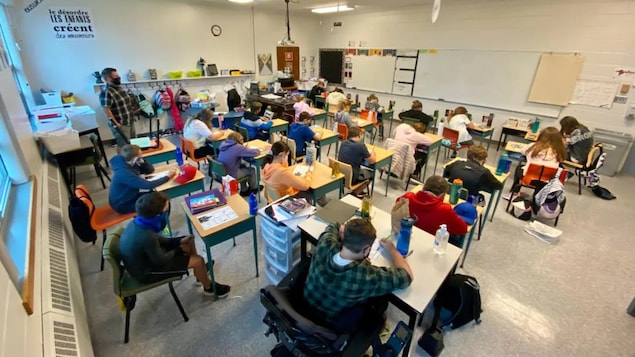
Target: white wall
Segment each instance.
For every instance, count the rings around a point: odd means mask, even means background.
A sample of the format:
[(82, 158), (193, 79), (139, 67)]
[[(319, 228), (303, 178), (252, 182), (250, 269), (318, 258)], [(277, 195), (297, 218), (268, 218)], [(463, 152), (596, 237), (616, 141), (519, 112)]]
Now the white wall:
[[(108, 66), (116, 68), (125, 80), (125, 74), (130, 69), (137, 74), (137, 79), (148, 79), (147, 68), (156, 68), (160, 77), (166, 77), (169, 71), (181, 71), (195, 70), (199, 57), (206, 59), (208, 64), (215, 63), (219, 69), (256, 70), (255, 54), (264, 52), (273, 54), (275, 71), (275, 48), (286, 32), (283, 7), (278, 11), (263, 11), (257, 7), (252, 11), (252, 7), (232, 5), (223, 6), (201, 3), (155, 0), (108, 0), (48, 0), (30, 13), (26, 13), (17, 6), (10, 14), (17, 28), (16, 37), (21, 48), (26, 73), (34, 89), (48, 88), (73, 92), (78, 103), (87, 104), (95, 108), (101, 120), (105, 118), (99, 109), (98, 96), (94, 93), (92, 85), (95, 81), (91, 74)], [(91, 13), (96, 38), (92, 40), (56, 40), (48, 14), (48, 9), (57, 7), (85, 9)], [(317, 55), (316, 39), (318, 30), (317, 18), (302, 18), (292, 14), (292, 38), (300, 48), (301, 55)], [(224, 110), (226, 101), (222, 86), (227, 81), (221, 81), (216, 87), (211, 81), (187, 88), (191, 95), (205, 86), (218, 93), (217, 101)], [(211, 36), (210, 28), (214, 23), (222, 26), (222, 35), (218, 37)], [(109, 132), (102, 121), (102, 137), (112, 137)], [(148, 94), (155, 91), (147, 88)], [(144, 128), (138, 128), (137, 132), (142, 132)]]
[[(587, 57), (581, 76), (610, 79), (615, 66), (635, 66), (635, 1), (605, 0), (542, 0), (520, 1), (483, 0), (471, 1), (442, 2), (440, 17), (435, 25), (430, 22), (430, 6), (409, 8), (370, 14), (356, 14), (352, 12), (322, 18), (319, 40), (319, 48), (347, 48), (349, 40), (366, 41), (367, 48), (428, 49), (456, 49), (526, 51), (560, 51), (581, 52)], [(635, 126), (632, 120), (623, 119), (628, 105), (615, 103), (611, 109), (602, 109), (570, 104), (560, 115), (573, 115), (591, 128), (598, 127), (635, 134)], [(508, 116), (529, 117), (525, 115), (487, 108), (469, 107), (476, 119), (490, 112), (496, 113), (495, 125), (500, 126)], [(410, 106), (412, 98), (379, 94), (381, 102), (391, 99), (397, 100), (397, 112)], [(432, 100), (424, 100), (424, 111), (431, 113), (436, 109), (453, 108), (457, 103), (443, 103)], [(629, 104), (635, 104), (634, 88), (629, 94)], [(331, 27), (333, 21), (342, 21), (342, 27)], [(557, 125), (557, 120), (546, 118), (545, 123)], [(360, 98), (365, 98), (367, 92), (361, 92)]]

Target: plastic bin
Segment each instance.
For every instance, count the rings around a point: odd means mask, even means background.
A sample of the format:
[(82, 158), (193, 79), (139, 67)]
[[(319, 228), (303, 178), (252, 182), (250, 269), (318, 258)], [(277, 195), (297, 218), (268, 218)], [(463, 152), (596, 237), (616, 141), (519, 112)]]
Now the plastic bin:
[(595, 129), (593, 132), (595, 143), (603, 143), (603, 149), (607, 156), (603, 166), (598, 171), (599, 174), (609, 176), (613, 176), (621, 171), (628, 150), (630, 145), (633, 140), (633, 136), (627, 133), (613, 131), (602, 129)]

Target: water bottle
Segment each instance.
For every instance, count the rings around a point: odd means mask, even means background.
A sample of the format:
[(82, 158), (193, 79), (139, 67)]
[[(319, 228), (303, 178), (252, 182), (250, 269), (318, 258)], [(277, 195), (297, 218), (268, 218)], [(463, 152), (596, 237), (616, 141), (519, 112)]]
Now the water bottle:
[(439, 123), (437, 129), (437, 133), (436, 135), (440, 137), (443, 137), (444, 123), (444, 119), (442, 118)]
[(458, 179), (454, 179), (450, 186), (450, 195), (449, 200), (450, 204), (454, 205), (458, 202), (460, 193), (463, 189), (463, 182), (462, 180), (457, 178)]
[(439, 229), (436, 231), (433, 250), (437, 254), (441, 255), (445, 254), (449, 238), (449, 232), (447, 232), (447, 227), (445, 224), (441, 224)]
[(439, 110), (435, 110), (433, 114), (433, 118), (436, 120), (438, 120), (439, 116)]
[(258, 204), (257, 199), (255, 193), (252, 192), (249, 197), (248, 201), (249, 207), (249, 214), (252, 215), (256, 215), (258, 210)]
[(508, 155), (506, 153), (500, 156), (495, 173), (497, 175), (501, 175), (505, 172)]
[(396, 250), (403, 256), (406, 257), (409, 251), (409, 247), (412, 231), (412, 227), (415, 221), (415, 220), (409, 217), (405, 217), (407, 218), (402, 218), (398, 238)]
[(183, 166), (184, 162), (181, 148), (177, 146), (176, 149), (175, 153), (176, 157), (176, 160), (179, 167)]
[(504, 171), (505, 173), (509, 173), (511, 169), (512, 161), (507, 154), (502, 155), (505, 157), (505, 167)]
[(359, 94), (356, 94), (355, 97), (355, 105), (358, 106), (359, 106)]
[(314, 141), (311, 141), (306, 151), (306, 153), (305, 162), (309, 165), (310, 165), (314, 162), (316, 158), (317, 152)]
[(366, 219), (370, 218), (370, 213), (372, 206), (372, 201), (371, 196), (367, 195), (362, 199), (361, 203), (361, 207), (360, 212), (362, 218)]
[(224, 116), (223, 114), (219, 114), (218, 117), (219, 128), (222, 129), (226, 129), (226, 125), (224, 121)]
[(532, 133), (537, 133), (539, 129), (540, 123), (539, 117), (538, 119), (536, 116), (535, 120), (532, 125)]

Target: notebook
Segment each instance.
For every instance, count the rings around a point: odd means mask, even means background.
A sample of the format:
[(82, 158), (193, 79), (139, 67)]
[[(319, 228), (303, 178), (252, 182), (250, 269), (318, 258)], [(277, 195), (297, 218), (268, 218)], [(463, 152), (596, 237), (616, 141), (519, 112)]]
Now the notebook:
[(197, 214), (204, 211), (221, 206), (226, 204), (226, 200), (223, 194), (217, 189), (213, 189), (211, 190), (196, 194), (185, 198), (185, 201), (192, 214)]
[(341, 222), (345, 222), (354, 215), (358, 207), (345, 203), (340, 200), (332, 200), (325, 206), (317, 210), (315, 216), (323, 221), (328, 223)]

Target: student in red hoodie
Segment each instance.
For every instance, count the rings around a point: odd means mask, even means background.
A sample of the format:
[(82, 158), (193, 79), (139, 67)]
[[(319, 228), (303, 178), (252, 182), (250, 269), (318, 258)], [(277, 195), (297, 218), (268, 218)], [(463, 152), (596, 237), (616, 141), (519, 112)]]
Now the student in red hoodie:
[(409, 213), (417, 217), (417, 227), (433, 235), (434, 235), (441, 224), (447, 224), (447, 229), (451, 236), (461, 236), (467, 234), (467, 224), (455, 212), (450, 204), (443, 202), (445, 194), (448, 192), (449, 184), (442, 176), (431, 176), (425, 182), (423, 189), (418, 192), (408, 192), (402, 196), (409, 200)]

